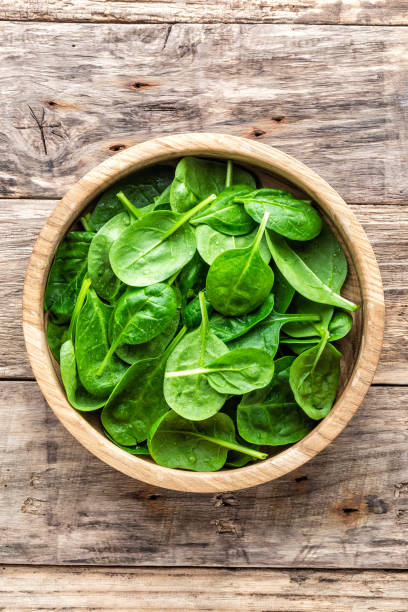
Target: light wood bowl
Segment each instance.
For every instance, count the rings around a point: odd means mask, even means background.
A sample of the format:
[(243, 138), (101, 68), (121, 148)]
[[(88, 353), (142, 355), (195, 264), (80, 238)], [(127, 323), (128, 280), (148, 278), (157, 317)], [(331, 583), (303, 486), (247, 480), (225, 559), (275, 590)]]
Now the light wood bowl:
[[(74, 185), (56, 207), (45, 224), (34, 247), (26, 274), (23, 299), (23, 326), (28, 353), (34, 374), (47, 401), (58, 418), (73, 436), (92, 453), (111, 466), (132, 477), (154, 485), (176, 490), (198, 492), (218, 492), (246, 488), (275, 479), (299, 467), (326, 447), (345, 427), (361, 403), (372, 381), (381, 351), (384, 323), (384, 299), (380, 273), (373, 251), (364, 231), (345, 202), (322, 178), (300, 162), (278, 150), (253, 141), (233, 136), (214, 134), (187, 133), (151, 140), (127, 149), (108, 159), (92, 170)], [(302, 440), (264, 461), (238, 469), (226, 469), (212, 473), (199, 473), (162, 467), (148, 459), (130, 455), (113, 444), (102, 433), (99, 419), (77, 412), (68, 403), (48, 348), (45, 330), (43, 299), (48, 273), (58, 244), (85, 208), (110, 185), (131, 172), (146, 166), (175, 160), (186, 155), (231, 159), (253, 170), (264, 186), (281, 186), (296, 194), (308, 194), (341, 241), (349, 262), (349, 274), (343, 293), (362, 306), (355, 315), (355, 322), (352, 331), (342, 344), (342, 377), (336, 402), (328, 416), (317, 425), (313, 431)]]

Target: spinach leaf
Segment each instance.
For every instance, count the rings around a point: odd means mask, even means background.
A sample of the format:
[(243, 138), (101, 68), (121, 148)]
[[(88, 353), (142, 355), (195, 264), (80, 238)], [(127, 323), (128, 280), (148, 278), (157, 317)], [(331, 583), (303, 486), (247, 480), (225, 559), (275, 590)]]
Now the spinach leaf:
[[(194, 207), (197, 203), (206, 198), (211, 194), (219, 194), (226, 187), (227, 164), (223, 162), (195, 158), (193, 157), (185, 157), (178, 162), (176, 169), (174, 179), (171, 186), (170, 197), (170, 201), (172, 210), (178, 212), (184, 212)], [(256, 185), (254, 177), (248, 172), (234, 165), (230, 184), (247, 185), (253, 189)]]
[(116, 353), (120, 359), (129, 364), (132, 364), (140, 360), (156, 357), (165, 351), (166, 348), (174, 336), (179, 326), (180, 316), (178, 310), (164, 330), (151, 340), (140, 344), (121, 344), (116, 348)]
[(256, 310), (251, 313), (235, 317), (226, 317), (216, 312), (210, 319), (210, 327), (218, 337), (224, 342), (229, 342), (236, 338), (245, 334), (256, 325), (268, 316), (272, 312), (274, 305), (274, 295), (270, 294), (262, 304)]
[(49, 318), (47, 322), (46, 332), (48, 344), (54, 358), (58, 363), (60, 360), (60, 351), (61, 347), (64, 342), (68, 337), (67, 333), (68, 331), (68, 325), (58, 325)]
[(104, 225), (100, 229), (93, 238), (89, 248), (88, 259), (88, 275), (97, 294), (104, 299), (110, 301), (117, 295), (121, 286), (121, 282), (114, 273), (111, 267), (109, 257), (109, 252), (112, 245), (118, 238), (124, 229), (129, 226), (131, 220), (129, 216), (126, 212), (122, 212), (111, 219)]
[[(87, 295), (86, 301), (77, 318), (75, 338), (75, 352), (79, 377), (82, 384), (89, 393), (98, 397), (107, 397), (125, 372), (126, 365), (113, 354), (109, 360), (105, 360), (110, 347), (108, 336), (108, 326), (112, 308), (100, 300), (94, 290), (90, 289)], [(102, 373), (98, 374), (102, 364), (104, 365)]]
[(211, 196), (183, 215), (169, 211), (160, 211), (149, 213), (123, 231), (110, 250), (110, 261), (113, 271), (120, 280), (129, 285), (142, 287), (164, 280), (182, 269), (185, 264), (192, 259), (196, 250), (196, 244), (194, 232), (191, 226), (187, 224), (190, 218), (215, 198), (215, 196)]
[(177, 302), (176, 295), (172, 287), (162, 282), (142, 288), (128, 288), (118, 301), (113, 312), (109, 327), (111, 345), (99, 371), (99, 376), (102, 372), (105, 364), (109, 362), (113, 354), (121, 344), (139, 344), (147, 342), (160, 334), (169, 324), (176, 314), (177, 308)]
[(251, 218), (245, 210), (243, 205), (236, 203), (236, 197), (249, 193), (252, 190), (244, 185), (234, 185), (223, 190), (217, 197), (211, 206), (209, 211), (204, 210), (198, 215), (191, 219), (191, 224), (196, 225), (202, 224), (207, 225), (220, 232), (230, 235), (244, 235), (252, 231), (256, 225), (255, 221)]
[(60, 324), (69, 321), (75, 304), (76, 299), (87, 270), (87, 256), (90, 243), (94, 236), (94, 233), (88, 232), (76, 232), (69, 232), (57, 249), (50, 271), (45, 291), (44, 302), (45, 310), (49, 310), (52, 315), (54, 321)]
[(183, 328), (164, 353), (158, 357), (140, 360), (132, 365), (125, 373), (111, 394), (102, 412), (101, 418), (104, 428), (117, 443), (127, 446), (134, 445), (146, 440), (150, 429), (157, 419), (169, 410), (163, 395), (163, 381), (166, 362), (170, 353), (182, 338), (186, 330)]
[(290, 305), (295, 294), (295, 290), (287, 281), (278, 268), (274, 264), (273, 269), (275, 277), (273, 288), (273, 292), (275, 300), (274, 306), (279, 313), (286, 313)]
[[(219, 411), (228, 397), (215, 391), (202, 373), (194, 376), (185, 377), (165, 378), (164, 383), (164, 396), (170, 407), (181, 416), (195, 421), (206, 419)], [(202, 320), (199, 328), (187, 334), (170, 355), (166, 367), (166, 373), (202, 367), (228, 351), (226, 345), (216, 337), (210, 328), (209, 324), (204, 295), (199, 293)]]
[(121, 445), (115, 441), (106, 430), (104, 432), (107, 438), (114, 444), (118, 447), (132, 455), (150, 455), (146, 442), (130, 446)]
[[(200, 303), (200, 299), (198, 295), (193, 299), (182, 309), (182, 317), (184, 325), (189, 329), (192, 329), (196, 327), (200, 324), (202, 319)], [(209, 301), (205, 290), (203, 291), (206, 307), (207, 313), (210, 315), (213, 309)]]
[(237, 414), (237, 420), (238, 430), (242, 438), (246, 441), (263, 445), (284, 445), (296, 442), (304, 437), (313, 428), (314, 424), (296, 404), (289, 382), (290, 365), (295, 360), (290, 357), (283, 357), (275, 361), (275, 375), (271, 383), (263, 389), (244, 395), (238, 407)]
[(348, 313), (340, 310), (336, 310), (333, 315), (330, 321), (328, 329), (330, 334), (329, 341), (332, 342), (340, 339), (346, 336), (351, 330), (353, 324), (353, 320), (352, 316)]
[(274, 260), (276, 264), (289, 283), (303, 296), (313, 301), (325, 304), (336, 306), (351, 311), (356, 310), (359, 306), (355, 304), (338, 294), (323, 282), (299, 256), (295, 251), (290, 248), (283, 237), (269, 230), (266, 234), (267, 242)]
[(191, 421), (183, 418), (171, 410), (158, 420), (152, 428), (148, 441), (148, 448), (153, 459), (160, 465), (171, 468), (178, 468), (204, 472), (220, 470), (225, 464), (229, 449), (247, 453), (250, 456), (260, 459), (266, 459), (267, 455), (256, 450), (241, 445), (235, 442), (235, 430), (233, 422), (226, 414), (220, 413), (201, 421)]
[(155, 197), (161, 196), (163, 191), (172, 181), (174, 174), (174, 169), (170, 166), (153, 166), (135, 172), (115, 183), (102, 194), (91, 216), (91, 224), (94, 229), (98, 230), (108, 221), (113, 217), (123, 211), (123, 206), (116, 196), (119, 191), (123, 191), (126, 196), (137, 208), (141, 208), (154, 202)]
[(319, 344), (301, 353), (294, 361), (291, 367), (289, 381), (296, 401), (310, 419), (318, 420), (324, 418), (331, 410), (337, 391), (340, 374), (340, 366), (341, 354), (332, 344), (327, 343), (327, 337), (321, 340)]
[(265, 301), (271, 290), (274, 280), (273, 271), (264, 260), (261, 255), (259, 247), (268, 219), (268, 213), (266, 213), (252, 245), (242, 249), (234, 249), (223, 253), (217, 257), (210, 267), (207, 277), (206, 287), (208, 297), (213, 307), (223, 315), (235, 316), (248, 313), (255, 309)]
[(243, 195), (239, 194), (235, 199), (236, 202), (244, 203), (246, 212), (259, 224), (267, 211), (269, 214), (267, 227), (277, 233), (294, 240), (309, 240), (316, 237), (320, 233), (322, 226), (322, 221), (320, 216), (317, 212), (311, 205), (309, 201), (298, 200), (288, 192), (276, 189), (262, 188)]
[(77, 410), (86, 412), (96, 410), (100, 408), (104, 405), (106, 398), (96, 397), (90, 393), (83, 387), (78, 378), (77, 371), (77, 364), (74, 346), (72, 340), (68, 339), (62, 344), (60, 352), (60, 368), (61, 376), (65, 389), (69, 403)]
[(296, 315), (279, 313), (273, 310), (266, 318), (245, 334), (228, 343), (228, 348), (232, 350), (238, 348), (255, 348), (267, 351), (272, 359), (277, 351), (279, 344), (280, 331), (283, 325), (291, 321), (303, 321), (318, 320), (318, 315), (301, 315), (303, 314)]
[[(211, 265), (218, 256), (226, 251), (233, 249), (239, 249), (244, 248), (253, 244), (257, 233), (256, 229), (248, 234), (241, 236), (233, 236), (224, 234), (205, 225), (199, 225), (196, 230), (197, 249), (201, 257), (207, 264)], [(260, 244), (260, 252), (264, 260), (269, 263), (271, 256), (269, 249), (267, 245), (265, 236), (263, 237)]]
[(177, 284), (184, 299), (185, 302), (197, 296), (198, 292), (205, 288), (205, 282), (209, 267), (201, 258), (198, 252), (196, 252), (191, 260), (184, 266), (177, 279)]
[(184, 370), (172, 371), (166, 371), (165, 378), (177, 378), (181, 377), (186, 379), (200, 375), (205, 375), (212, 388), (221, 394), (228, 394), (239, 395), (243, 393), (247, 393), (255, 389), (264, 387), (271, 381), (274, 371), (274, 364), (270, 356), (267, 352), (257, 349), (244, 348), (231, 351), (222, 355), (211, 362), (201, 367), (197, 367)]

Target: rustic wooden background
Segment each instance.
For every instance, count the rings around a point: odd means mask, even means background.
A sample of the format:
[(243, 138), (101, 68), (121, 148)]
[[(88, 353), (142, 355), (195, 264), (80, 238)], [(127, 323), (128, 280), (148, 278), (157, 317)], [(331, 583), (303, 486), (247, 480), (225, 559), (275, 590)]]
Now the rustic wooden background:
[[(0, 556), (0, 609), (5, 610), (180, 610), (367, 611), (408, 611), (408, 433), (407, 400), (408, 370), (408, 163), (408, 2), (404, 0), (262, 0), (120, 0), (0, 0), (1, 113), (0, 124), (0, 278), (2, 293), (0, 312)], [(385, 287), (387, 322), (383, 356), (372, 388), (352, 423), (323, 453), (300, 469), (276, 482), (233, 494), (193, 495), (153, 488), (119, 474), (90, 455), (57, 422), (34, 381), (25, 353), (21, 325), (21, 292), (26, 264), (33, 242), (49, 212), (72, 183), (107, 156), (150, 137), (188, 130), (225, 132), (261, 140), (299, 158), (326, 178), (348, 201), (368, 233), (379, 262)]]

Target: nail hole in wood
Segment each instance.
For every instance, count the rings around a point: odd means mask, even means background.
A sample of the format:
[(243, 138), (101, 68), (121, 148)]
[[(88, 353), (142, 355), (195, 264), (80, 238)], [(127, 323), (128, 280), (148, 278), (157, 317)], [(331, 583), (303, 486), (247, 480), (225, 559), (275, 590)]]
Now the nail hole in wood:
[(355, 508), (343, 508), (343, 513), (347, 515), (352, 513), (359, 512), (359, 509)]
[(275, 123), (282, 123), (287, 118), (284, 116), (276, 116), (271, 118), (271, 121)]
[(109, 150), (113, 152), (117, 152), (122, 150), (126, 148), (126, 145), (122, 144), (114, 144), (109, 147)]
[(295, 480), (297, 483), (308, 480), (308, 477), (306, 476), (301, 476), (296, 478), (295, 479)]
[(251, 133), (251, 135), (255, 137), (255, 138), (259, 138), (263, 136), (266, 132), (265, 131), (258, 128), (254, 128)]

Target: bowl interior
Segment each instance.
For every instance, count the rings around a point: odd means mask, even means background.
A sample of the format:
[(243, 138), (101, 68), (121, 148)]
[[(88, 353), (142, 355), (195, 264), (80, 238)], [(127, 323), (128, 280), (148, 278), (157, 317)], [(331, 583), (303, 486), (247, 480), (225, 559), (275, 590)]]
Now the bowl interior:
[[(363, 327), (363, 309), (361, 308), (352, 314), (354, 323), (350, 333), (343, 339), (335, 343), (343, 355), (341, 362), (341, 377), (336, 398), (336, 402), (343, 393), (355, 367), (362, 339)], [(345, 253), (348, 264), (348, 275), (341, 294), (358, 304), (362, 304), (362, 295), (357, 271), (352, 259), (348, 243), (343, 237), (324, 210), (313, 200), (314, 205), (335, 234)], [(248, 169), (256, 176), (260, 186), (283, 189), (290, 192), (295, 196), (302, 199), (311, 199), (309, 195), (297, 186), (282, 177), (253, 165), (239, 162), (240, 165)], [(103, 433), (98, 411), (89, 413), (77, 413), (99, 432)], [(285, 451), (288, 447), (270, 447), (270, 455), (275, 456)], [(55, 372), (62, 386), (58, 364), (49, 352)], [(162, 160), (167, 164), (176, 165), (178, 160), (173, 157), (168, 160)], [(150, 457), (138, 456), (137, 458), (131, 457), (136, 461), (142, 460), (152, 462)], [(98, 198), (87, 205), (86, 210), (92, 210)], [(120, 178), (134, 171), (130, 166), (127, 172), (121, 173)], [(78, 212), (78, 218), (84, 214), (84, 209)], [(106, 437), (106, 444), (115, 446)], [(237, 472), (245, 468), (236, 468), (232, 471)], [(75, 228), (77, 222), (74, 222), (70, 229)], [(231, 468), (224, 468), (223, 471), (231, 471)], [(44, 330), (45, 332), (46, 319), (44, 319)], [(216, 155), (221, 159), (223, 159), (223, 155)], [(317, 426), (321, 422), (315, 422)]]

